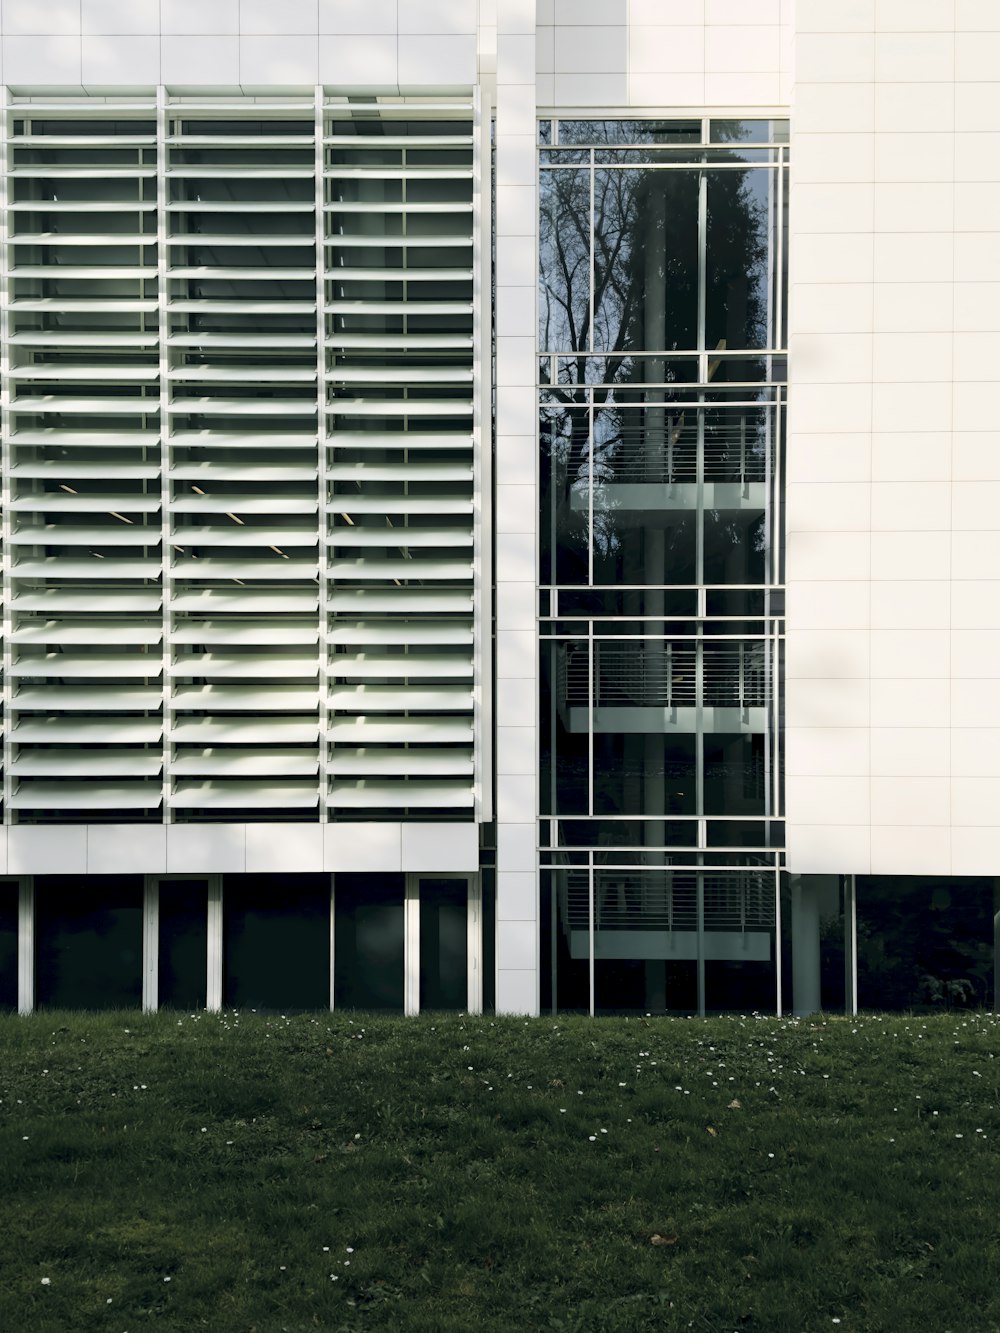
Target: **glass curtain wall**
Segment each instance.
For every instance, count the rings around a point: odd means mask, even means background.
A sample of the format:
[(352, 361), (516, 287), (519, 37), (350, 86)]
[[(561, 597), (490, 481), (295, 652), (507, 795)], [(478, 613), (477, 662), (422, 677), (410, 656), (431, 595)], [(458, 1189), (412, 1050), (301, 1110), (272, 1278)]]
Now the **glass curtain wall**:
[(781, 674), (783, 633), (781, 487), (785, 384), (785, 230), (787, 124), (773, 120), (553, 120), (540, 122), (539, 420), (542, 890), (549, 1004), (561, 1009), (679, 1011), (776, 1006), (776, 876), (782, 842)]

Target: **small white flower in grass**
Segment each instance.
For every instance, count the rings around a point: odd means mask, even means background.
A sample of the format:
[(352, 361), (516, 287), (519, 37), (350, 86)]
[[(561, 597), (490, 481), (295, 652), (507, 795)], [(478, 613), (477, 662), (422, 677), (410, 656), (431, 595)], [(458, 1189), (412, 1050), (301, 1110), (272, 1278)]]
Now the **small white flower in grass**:
[(339, 1275), (334, 1274), (330, 1274), (330, 1276), (331, 1280), (335, 1282), (339, 1280)]
[(773, 1159), (775, 1155), (773, 1152), (767, 1154), (769, 1159)]
[(322, 1246), (323, 1252), (329, 1252), (330, 1248), (329, 1246)]
[(286, 1271), (286, 1267), (285, 1265), (281, 1265), (280, 1267), (279, 1265), (279, 1271)]
[(562, 1113), (566, 1113), (566, 1108), (559, 1108), (561, 1114)]
[(619, 1082), (618, 1087), (623, 1088), (627, 1086), (628, 1085), (624, 1082)]
[(350, 1254), (354, 1253), (354, 1248), (349, 1246), (346, 1247), (346, 1252)]
[(113, 1298), (108, 1298), (106, 1299), (106, 1303), (110, 1305), (112, 1302), (113, 1304)]
[(45, 1286), (51, 1285), (51, 1279), (48, 1277), (44, 1277), (40, 1279), (41, 1285), (47, 1285)]
[(596, 1140), (596, 1135), (592, 1135), (588, 1137), (590, 1142), (595, 1142)]
[(172, 1280), (171, 1276), (167, 1275), (169, 1276), (164, 1276), (163, 1281), (164, 1283), (168, 1283)]
[(958, 1140), (964, 1137), (962, 1133), (956, 1133), (955, 1136)]
[(22, 1136), (22, 1140), (25, 1141), (29, 1141), (29, 1136)]

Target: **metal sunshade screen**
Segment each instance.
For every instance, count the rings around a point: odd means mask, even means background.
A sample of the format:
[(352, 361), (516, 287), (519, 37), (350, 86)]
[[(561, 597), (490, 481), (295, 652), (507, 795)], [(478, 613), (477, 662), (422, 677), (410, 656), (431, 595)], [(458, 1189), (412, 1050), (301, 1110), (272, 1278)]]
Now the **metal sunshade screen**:
[(473, 797), (473, 115), (471, 106), (402, 106), (356, 119), (338, 99), (168, 99), (10, 99), (5, 119), (8, 299), (2, 313), (4, 401), (5, 803), (19, 821), (325, 818), (340, 811), (472, 813)]
[(472, 812), (474, 801), (474, 239), (473, 216), (474, 128), (470, 109), (463, 119), (370, 115), (348, 119), (331, 110), (324, 129), (324, 260), (328, 617), (330, 704), (328, 770), (331, 809), (352, 819), (359, 810)]

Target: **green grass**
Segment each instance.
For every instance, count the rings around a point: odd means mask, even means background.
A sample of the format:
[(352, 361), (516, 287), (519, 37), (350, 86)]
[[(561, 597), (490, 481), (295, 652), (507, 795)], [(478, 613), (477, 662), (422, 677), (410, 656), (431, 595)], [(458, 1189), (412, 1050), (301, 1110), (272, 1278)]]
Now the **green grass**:
[(0, 1328), (11, 1333), (160, 1330), (275, 1333), (281, 1330), (681, 1330), (770, 1333), (979, 1333), (1000, 1328), (999, 1018), (984, 1014), (788, 1021), (750, 1017), (708, 1020), (518, 1020), (429, 1015), (416, 1020), (346, 1015), (45, 1014), (0, 1020)]

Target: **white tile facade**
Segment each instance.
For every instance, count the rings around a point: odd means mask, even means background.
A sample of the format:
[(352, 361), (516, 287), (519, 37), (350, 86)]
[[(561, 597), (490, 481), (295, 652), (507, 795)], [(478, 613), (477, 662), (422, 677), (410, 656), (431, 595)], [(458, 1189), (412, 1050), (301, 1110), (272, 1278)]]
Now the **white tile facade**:
[[(800, 0), (797, 8), (796, 81), (792, 102), (790, 426), (788, 446), (788, 861), (798, 871), (967, 874), (995, 872), (1000, 809), (985, 799), (966, 800), (973, 777), (987, 778), (994, 751), (982, 733), (1000, 678), (990, 612), (996, 600), (996, 451), (989, 432), (999, 364), (988, 343), (996, 321), (995, 281), (1000, 209), (991, 139), (998, 116), (994, 64), (1000, 9), (941, 0), (861, 0), (839, 5)], [(821, 784), (836, 773), (849, 786), (837, 798)]]

